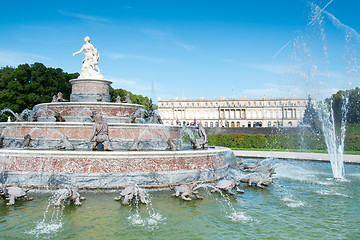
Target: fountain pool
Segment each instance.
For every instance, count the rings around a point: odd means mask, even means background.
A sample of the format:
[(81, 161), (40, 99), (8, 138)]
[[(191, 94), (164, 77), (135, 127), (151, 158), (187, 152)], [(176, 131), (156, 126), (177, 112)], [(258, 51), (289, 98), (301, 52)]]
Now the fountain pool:
[[(136, 205), (124, 206), (112, 199), (118, 195), (119, 191), (82, 191), (80, 195), (88, 197), (81, 207), (65, 204), (60, 207), (55, 207), (48, 202), (54, 191), (34, 190), (28, 194), (35, 197), (35, 201), (17, 201), (15, 205), (10, 207), (0, 204), (0, 228), (2, 232), (1, 236), (7, 239), (157, 239), (358, 239), (360, 235), (359, 225), (360, 221), (360, 165), (344, 165), (347, 173), (346, 181), (331, 181), (327, 180), (331, 172), (330, 163), (266, 159), (261, 164), (274, 163), (277, 172), (275, 182), (266, 189), (262, 189), (251, 187), (240, 187), (246, 192), (229, 198), (229, 195), (211, 194), (210, 189), (200, 188), (199, 193), (204, 199), (187, 202), (171, 197), (171, 190), (159, 189), (150, 191), (151, 199), (151, 205)], [(237, 170), (231, 169), (229, 173), (237, 175), (244, 174)]]

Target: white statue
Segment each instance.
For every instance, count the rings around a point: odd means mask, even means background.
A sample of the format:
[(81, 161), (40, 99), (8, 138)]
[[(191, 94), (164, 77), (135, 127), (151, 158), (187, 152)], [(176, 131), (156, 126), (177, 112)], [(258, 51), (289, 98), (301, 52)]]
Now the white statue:
[(99, 53), (95, 47), (91, 44), (90, 39), (88, 36), (84, 38), (85, 43), (80, 50), (74, 53), (73, 52), (73, 56), (82, 52), (84, 52), (85, 56), (82, 67), (81, 73), (79, 77), (79, 79), (103, 79), (105, 78), (101, 75), (100, 70), (98, 67)]

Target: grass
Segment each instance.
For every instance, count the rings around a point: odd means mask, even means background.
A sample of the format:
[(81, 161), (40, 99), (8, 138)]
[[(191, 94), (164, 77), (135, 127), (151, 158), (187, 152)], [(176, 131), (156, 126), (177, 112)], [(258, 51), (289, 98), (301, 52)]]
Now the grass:
[[(230, 148), (233, 150), (237, 150), (254, 151), (272, 151), (289, 152), (303, 152), (320, 153), (327, 153), (327, 151), (325, 150), (308, 150), (290, 149), (275, 149), (257, 148)], [(360, 151), (346, 151), (343, 153), (347, 154), (356, 155), (360, 155)]]

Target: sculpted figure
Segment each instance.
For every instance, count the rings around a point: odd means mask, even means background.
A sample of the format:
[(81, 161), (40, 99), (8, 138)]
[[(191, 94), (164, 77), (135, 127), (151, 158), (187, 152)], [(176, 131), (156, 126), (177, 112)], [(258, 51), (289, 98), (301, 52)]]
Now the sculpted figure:
[(208, 147), (208, 142), (206, 133), (204, 128), (201, 123), (201, 121), (198, 125), (198, 134), (200, 137), (201, 138), (197, 139), (198, 145), (199, 145), (201, 149), (207, 149)]
[(23, 142), (22, 142), (20, 147), (23, 148), (27, 147), (31, 147), (31, 141), (32, 139), (30, 134), (26, 134), (24, 137), (24, 138)]
[(124, 104), (125, 103), (130, 103), (131, 105), (132, 102), (130, 98), (130, 94), (127, 94), (125, 98)]
[(118, 95), (116, 98), (115, 104), (116, 103), (121, 103), (121, 97)]
[(37, 112), (34, 112), (30, 117), (29, 121), (32, 122), (38, 122), (38, 117), (39, 117)]
[(33, 200), (33, 198), (27, 196), (27, 191), (28, 193), (29, 189), (25, 190), (24, 189), (19, 187), (14, 186), (12, 187), (1, 187), (0, 190), (0, 196), (4, 198), (5, 200), (9, 200), (9, 202), (5, 204), (8, 205), (14, 205), (15, 201), (15, 200), (23, 198), (28, 201)]
[(90, 41), (90, 39), (88, 36), (84, 38), (85, 43), (80, 50), (74, 53), (73, 52), (73, 56), (82, 52), (84, 52), (85, 56), (82, 67), (81, 73), (79, 77), (79, 79), (101, 79), (105, 78), (101, 75), (100, 70), (97, 65), (98, 65), (99, 57), (99, 53), (95, 47), (94, 49), (94, 47)]
[(3, 148), (4, 146), (4, 136), (0, 135), (0, 148)]
[(55, 204), (53, 205), (58, 206), (59, 206), (62, 200), (63, 201), (68, 201), (73, 202), (76, 206), (80, 206), (83, 204), (79, 201), (81, 200), (85, 200), (85, 198), (84, 197), (80, 197), (80, 195), (78, 192), (78, 188), (76, 187), (71, 187), (73, 188), (67, 187), (67, 192), (59, 197)]
[(63, 95), (60, 91), (57, 95), (56, 102), (66, 102), (67, 100), (63, 98)]
[(55, 122), (66, 122), (66, 121), (61, 115), (59, 112), (55, 112), (54, 118), (55, 116)]
[(114, 198), (114, 200), (118, 201), (122, 199), (123, 199), (122, 204), (125, 205), (129, 205), (129, 202), (134, 199), (139, 199), (142, 203), (147, 204), (148, 202), (146, 198), (146, 192), (142, 189), (135, 185), (131, 186), (129, 186), (124, 189), (120, 194), (119, 196)]
[(244, 167), (240, 167), (240, 170), (247, 172), (254, 172), (255, 170), (256, 169), (261, 166), (261, 163), (259, 159), (256, 163), (247, 163), (242, 166)]
[(166, 149), (166, 150), (175, 151), (177, 150), (177, 147), (173, 140), (174, 139), (169, 138), (167, 142), (168, 146)]
[(239, 180), (241, 181), (239, 182), (246, 183), (245, 187), (246, 186), (252, 186), (252, 184), (254, 184), (258, 187), (260, 188), (264, 188), (272, 183), (273, 181), (270, 176), (270, 174), (266, 174), (258, 172), (259, 173), (253, 173)]
[(65, 134), (62, 138), (62, 140), (61, 144), (60, 149), (67, 150), (73, 150), (75, 149), (72, 143), (71, 143), (66, 135)]
[(101, 143), (103, 146), (105, 151), (111, 151), (113, 150), (111, 146), (110, 141), (108, 134), (108, 125), (106, 121), (100, 114), (96, 114), (96, 115), (94, 118), (95, 122), (93, 126), (93, 132), (89, 142), (91, 142), (94, 138), (95, 136), (95, 141), (92, 148), (94, 150), (96, 150), (97, 145)]
[(134, 141), (132, 145), (130, 146), (129, 151), (135, 151), (139, 150), (140, 141), (137, 137), (135, 140), (134, 138)]
[(57, 95), (53, 95), (52, 100), (52, 102), (57, 102)]
[(174, 187), (170, 185), (169, 184), (170, 189), (175, 190), (175, 193), (171, 195), (174, 197), (177, 197), (181, 195), (181, 198), (186, 201), (190, 201), (193, 199), (190, 197), (193, 197), (197, 199), (202, 199), (202, 197), (198, 196), (198, 191), (195, 190), (196, 185), (198, 185), (195, 183), (191, 183), (193, 184), (186, 185), (182, 185)]
[(219, 181), (216, 185), (214, 189), (211, 192), (213, 193), (221, 191), (219, 190), (224, 190), (228, 192), (229, 194), (234, 195), (236, 194), (232, 192), (232, 189), (235, 189), (239, 193), (244, 193), (244, 191), (239, 189), (237, 185), (241, 184), (240, 183), (236, 178), (232, 178), (231, 180), (224, 179)]

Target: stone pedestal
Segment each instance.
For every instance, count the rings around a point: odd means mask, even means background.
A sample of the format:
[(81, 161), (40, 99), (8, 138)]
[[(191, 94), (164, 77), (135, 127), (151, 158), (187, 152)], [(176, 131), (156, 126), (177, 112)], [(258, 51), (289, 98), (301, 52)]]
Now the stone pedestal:
[(70, 101), (73, 102), (110, 102), (110, 96), (109, 91), (110, 85), (112, 82), (108, 80), (100, 79), (73, 79), (69, 81), (72, 85), (72, 93), (70, 97)]

